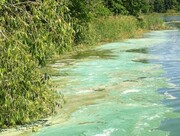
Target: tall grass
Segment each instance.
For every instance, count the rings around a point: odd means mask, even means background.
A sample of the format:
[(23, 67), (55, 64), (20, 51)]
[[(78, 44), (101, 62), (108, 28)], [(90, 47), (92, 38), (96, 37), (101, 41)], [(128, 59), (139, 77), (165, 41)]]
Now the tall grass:
[(162, 19), (157, 15), (151, 14), (153, 15), (145, 15), (138, 18), (137, 18), (133, 16), (114, 16), (103, 18), (99, 18), (95, 20), (91, 23), (92, 28), (93, 26), (93, 31), (90, 32), (94, 32), (90, 34), (93, 35), (95, 41), (98, 42), (108, 42), (116, 40), (120, 40), (130, 38), (132, 38), (140, 34), (142, 35), (144, 31), (155, 30), (163, 29), (166, 27), (164, 27)]
[(161, 15), (155, 14), (149, 14), (151, 15), (147, 15), (143, 16), (143, 21), (140, 26), (142, 29), (151, 30), (161, 30), (166, 28), (163, 23), (163, 19), (159, 16)]
[(97, 40), (101, 42), (114, 41), (112, 40), (122, 39), (126, 38), (133, 37), (137, 28), (137, 21), (134, 17), (130, 16), (117, 16), (113, 17), (113, 16), (111, 17), (103, 18), (95, 20), (93, 23), (97, 38), (98, 38)]

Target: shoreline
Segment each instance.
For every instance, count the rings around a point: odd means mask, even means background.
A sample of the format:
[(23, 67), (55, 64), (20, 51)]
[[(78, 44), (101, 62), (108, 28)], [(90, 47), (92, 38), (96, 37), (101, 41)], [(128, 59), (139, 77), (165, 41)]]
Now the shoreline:
[[(63, 123), (64, 122), (68, 119), (69, 115), (70, 115), (79, 107), (85, 105), (93, 104), (94, 103), (90, 101), (89, 103), (81, 103), (83, 100), (79, 102), (76, 107), (72, 107), (74, 108), (73, 110), (70, 108), (71, 106), (67, 104), (65, 104), (63, 109), (60, 109), (60, 111), (57, 111), (57, 114), (41, 120), (39, 123), (32, 123), (28, 125), (24, 125), (15, 127), (13, 128), (7, 129), (6, 128), (4, 132), (0, 132), (0, 136), (10, 136), (8, 135), (15, 136), (28, 136), (32, 134), (33, 132), (37, 132), (38, 130), (43, 128), (44, 127), (53, 125), (57, 124), (61, 122)], [(106, 43), (112, 42), (114, 40), (108, 40), (104, 42), (100, 42), (93, 46), (83, 46), (83, 48), (81, 48), (81, 45), (80, 45), (73, 50), (74, 51), (64, 53), (63, 55), (59, 57), (55, 56), (52, 57), (52, 59), (58, 58), (59, 59), (68, 58), (72, 56), (73, 55), (77, 54), (78, 52), (82, 52), (93, 49), (98, 46), (100, 46)], [(129, 39), (139, 38), (143, 37), (144, 34), (151, 31), (152, 30), (149, 30), (145, 29), (140, 29), (135, 31), (136, 35), (133, 37), (123, 37), (122, 39), (116, 40), (114, 41), (118, 41), (118, 42)], [(56, 120), (59, 114), (64, 114), (60, 116), (64, 116), (59, 120)], [(40, 122), (43, 121), (45, 121), (45, 123)], [(159, 29), (162, 30), (167, 30), (165, 29)], [(152, 31), (155, 31), (157, 30), (153, 30)], [(82, 97), (82, 96), (83, 95), (79, 96)], [(69, 99), (67, 98), (66, 98), (67, 100)], [(79, 50), (80, 49), (82, 50)]]

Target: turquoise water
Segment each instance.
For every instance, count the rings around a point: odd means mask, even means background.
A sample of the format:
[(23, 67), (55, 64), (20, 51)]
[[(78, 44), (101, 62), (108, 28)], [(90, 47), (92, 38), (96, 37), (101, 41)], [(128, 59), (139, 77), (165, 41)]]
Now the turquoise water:
[(144, 38), (138, 39), (132, 39), (121, 42), (107, 44), (100, 46), (93, 50), (73, 56), (65, 60), (59, 60), (51, 66), (60, 72), (61, 76), (52, 77), (58, 87), (58, 91), (62, 92), (67, 98), (67, 107), (72, 111), (64, 121), (58, 121), (62, 116), (57, 114), (56, 121), (57, 119), (56, 125), (46, 127), (37, 133), (33, 134), (36, 136), (165, 136), (169, 135), (174, 136), (178, 136), (180, 131), (179, 126), (180, 118), (180, 92), (180, 67), (180, 32), (177, 30), (171, 30), (167, 31), (158, 31), (145, 34)]

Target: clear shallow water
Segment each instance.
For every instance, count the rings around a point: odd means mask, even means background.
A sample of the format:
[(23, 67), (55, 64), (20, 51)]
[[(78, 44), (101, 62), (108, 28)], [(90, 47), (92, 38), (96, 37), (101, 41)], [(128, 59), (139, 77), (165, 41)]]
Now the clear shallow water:
[[(162, 75), (162, 76), (167, 77), (168, 81), (168, 83), (172, 85), (172, 87), (168, 88), (164, 88), (158, 89), (158, 92), (167, 96), (167, 99), (164, 99), (163, 102), (167, 107), (172, 107), (174, 112), (180, 113), (180, 31), (176, 31), (172, 33), (169, 33), (167, 38), (170, 38), (169, 41), (161, 45), (151, 48), (150, 48), (149, 52), (152, 54), (156, 54), (160, 57), (159, 58), (158, 60), (152, 60), (149, 62), (161, 64), (163, 69), (167, 72)], [(161, 125), (160, 129), (167, 131), (170, 131), (170, 136), (178, 136), (180, 133), (180, 118), (178, 117), (174, 118), (167, 118), (163, 120)]]
[[(54, 80), (58, 86), (58, 90), (62, 92), (66, 96), (73, 99), (67, 100), (67, 104), (72, 105), (72, 107), (76, 107), (77, 102), (84, 103), (72, 112), (67, 120), (56, 125), (44, 128), (39, 132), (33, 135), (38, 136), (164, 136), (169, 135), (174, 136), (178, 136), (180, 131), (179, 127), (180, 115), (180, 92), (180, 52), (180, 33), (177, 29), (172, 31), (166, 31), (152, 32), (145, 35), (144, 38), (127, 40), (123, 42), (107, 44), (99, 47), (92, 51), (72, 57), (70, 61), (63, 60), (63, 62), (59, 61), (52, 66), (59, 70), (62, 76), (54, 77)], [(75, 100), (73, 98), (85, 98), (81, 101), (81, 99)], [(57, 120), (62, 117), (60, 115)]]

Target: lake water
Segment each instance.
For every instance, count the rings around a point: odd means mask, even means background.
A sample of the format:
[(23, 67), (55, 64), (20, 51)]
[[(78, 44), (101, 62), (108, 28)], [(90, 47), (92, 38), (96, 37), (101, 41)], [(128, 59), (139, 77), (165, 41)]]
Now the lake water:
[(168, 30), (166, 31), (158, 31), (145, 34), (143, 38), (126, 40), (122, 42), (110, 43), (97, 47), (93, 50), (78, 54), (67, 59), (58, 61), (51, 66), (60, 72), (61, 76), (54, 76), (53, 79), (58, 88), (67, 98), (67, 103), (65, 106), (69, 107), (66, 112), (71, 111), (63, 122), (61, 118), (66, 117), (62, 114), (55, 117), (57, 124), (52, 126), (46, 127), (37, 133), (33, 134), (36, 136), (178, 136), (180, 133), (180, 30)]

